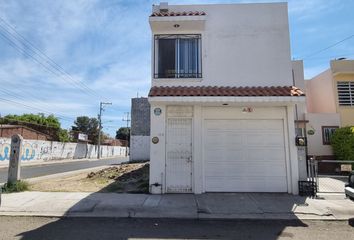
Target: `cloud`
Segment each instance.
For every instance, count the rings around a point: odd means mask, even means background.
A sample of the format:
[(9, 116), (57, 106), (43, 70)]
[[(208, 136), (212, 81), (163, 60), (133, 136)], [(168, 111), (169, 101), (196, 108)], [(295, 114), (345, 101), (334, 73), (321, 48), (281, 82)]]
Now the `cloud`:
[[(121, 0), (66, 0), (56, 1), (34, 0), (26, 1), (16, 0), (10, 1), (0, 0), (0, 17), (6, 20), (22, 35), (62, 67), (71, 77), (50, 67), (49, 71), (22, 52), (15, 49), (0, 35), (0, 77), (1, 89), (16, 94), (18, 98), (0, 91), (0, 97), (11, 99), (20, 103), (41, 108), (73, 118), (80, 115), (97, 116), (99, 101), (110, 101), (114, 104), (104, 112), (104, 119), (114, 120), (116, 124), (126, 125), (121, 119), (125, 112), (130, 111), (130, 99), (137, 95), (146, 96), (150, 87), (151, 77), (150, 58), (151, 34), (148, 22), (152, 4), (158, 4), (160, 1), (131, 0), (127, 1)], [(335, 37), (346, 36), (353, 23), (349, 6), (344, 7), (348, 1), (290, 0), (288, 4), (294, 56), (302, 56), (331, 43), (336, 41)], [(328, 59), (319, 61), (315, 60), (305, 61), (305, 77), (310, 77), (325, 69), (328, 64)], [(187, 4), (236, 3), (245, 1), (217, 0), (171, 0), (169, 4)], [(13, 104), (0, 102), (1, 114), (29, 112), (38, 112)], [(341, 53), (354, 52), (351, 40), (328, 53), (332, 56)], [(22, 48), (26, 46), (22, 42), (17, 40), (17, 44)], [(63, 126), (68, 127), (73, 123), (65, 122)], [(336, 29), (336, 35), (328, 29)], [(47, 66), (46, 60), (41, 59), (42, 63)], [(265, 2), (262, 0), (250, 1), (249, 2)], [(0, 26), (0, 33), (5, 33)], [(92, 91), (87, 90), (85, 86), (89, 87)]]
[[(49, 5), (47, 1), (33, 0), (31, 1), (4, 1), (0, 6), (0, 17), (11, 24), (17, 31), (62, 67), (69, 73), (70, 77), (50, 67), (51, 71), (47, 70), (40, 65), (16, 50), (4, 39), (0, 37), (0, 51), (5, 54), (0, 55), (0, 80), (6, 90), (18, 95), (17, 98), (8, 94), (0, 92), (0, 96), (28, 105), (59, 114), (64, 114), (72, 118), (81, 115), (97, 116), (99, 100), (109, 100), (113, 102), (113, 107), (105, 112), (107, 118), (115, 118), (130, 110), (130, 98), (136, 96), (137, 92), (145, 96), (150, 86), (150, 50), (149, 46), (151, 37), (147, 18), (150, 12), (152, 1), (83, 1), (53, 1)], [(38, 112), (23, 107), (7, 104), (0, 102), (2, 114), (7, 113)], [(81, 83), (79, 88), (75, 82), (82, 82), (94, 91), (85, 91)], [(8, 36), (22, 48), (25, 46), (10, 35)], [(46, 61), (40, 60), (47, 66)]]

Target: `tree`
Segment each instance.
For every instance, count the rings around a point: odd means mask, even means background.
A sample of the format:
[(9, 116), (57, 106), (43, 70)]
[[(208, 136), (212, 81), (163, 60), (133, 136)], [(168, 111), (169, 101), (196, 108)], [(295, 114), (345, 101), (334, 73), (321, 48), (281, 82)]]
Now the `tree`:
[(350, 127), (349, 125), (348, 127), (344, 127), (336, 129), (330, 140), (335, 155), (338, 160), (354, 160), (354, 126)]
[(96, 144), (98, 143), (99, 127), (99, 123), (97, 119), (95, 118), (90, 118), (86, 116), (78, 116), (74, 123), (76, 125), (72, 126), (72, 130), (75, 131), (83, 133), (88, 135), (88, 139), (92, 141)]
[(69, 132), (65, 129), (59, 129), (58, 133), (59, 141), (62, 142), (69, 142), (73, 139), (70, 138)]
[(10, 114), (5, 116), (1, 121), (1, 122), (5, 123), (21, 125), (33, 124), (34, 125), (39, 125), (43, 127), (49, 127), (59, 129), (60, 127), (60, 123), (58, 119), (58, 118), (51, 114), (46, 117), (43, 113), (39, 113), (37, 114), (30, 114), (16, 115), (12, 115)]
[(128, 141), (128, 145), (129, 145), (130, 139), (130, 128), (124, 127), (119, 128), (116, 132), (116, 139), (126, 140)]
[(90, 118), (86, 116), (78, 116), (74, 122), (75, 126), (72, 126), (72, 130), (74, 131), (78, 131), (83, 133), (88, 134), (90, 125)]
[(14, 115), (10, 114), (0, 119), (0, 124), (22, 125), (43, 133), (48, 135), (50, 136), (52, 140), (60, 140), (60, 137), (61, 125), (58, 119), (58, 118), (51, 114), (51, 115), (46, 116), (42, 113), (37, 113), (39, 114), (30, 114)]

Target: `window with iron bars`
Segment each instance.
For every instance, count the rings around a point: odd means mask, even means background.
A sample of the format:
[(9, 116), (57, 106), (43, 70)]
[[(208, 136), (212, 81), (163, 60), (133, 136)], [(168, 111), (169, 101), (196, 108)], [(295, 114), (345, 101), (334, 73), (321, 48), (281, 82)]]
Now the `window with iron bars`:
[(344, 82), (340, 81), (342, 82), (337, 82), (338, 100), (339, 105), (342, 106), (354, 106), (354, 82)]
[(330, 141), (331, 137), (334, 133), (339, 127), (340, 126), (322, 126), (322, 135), (323, 145), (330, 145)]
[(154, 78), (202, 78), (201, 67), (201, 34), (178, 35), (155, 35), (154, 52)]

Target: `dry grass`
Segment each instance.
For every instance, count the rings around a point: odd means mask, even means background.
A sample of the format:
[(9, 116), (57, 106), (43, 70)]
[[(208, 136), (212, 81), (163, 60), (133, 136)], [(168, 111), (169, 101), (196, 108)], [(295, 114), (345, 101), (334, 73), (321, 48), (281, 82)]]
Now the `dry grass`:
[(132, 193), (143, 193), (148, 192), (149, 164), (147, 163), (129, 163), (127, 164), (121, 164), (103, 169), (95, 172), (82, 173), (77, 175), (64, 177), (59, 179), (51, 179), (36, 183), (30, 185), (30, 190), (35, 191), (49, 191), (54, 192), (58, 191), (67, 192), (114, 192), (121, 193), (125, 192)]

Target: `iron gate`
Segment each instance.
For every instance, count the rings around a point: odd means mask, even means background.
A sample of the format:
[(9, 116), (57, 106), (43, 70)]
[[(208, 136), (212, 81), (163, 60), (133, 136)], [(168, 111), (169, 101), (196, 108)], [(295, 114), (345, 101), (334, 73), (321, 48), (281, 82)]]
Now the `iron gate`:
[(348, 177), (354, 166), (354, 161), (340, 160), (318, 160), (311, 158), (309, 162), (310, 165), (309, 170), (309, 178), (316, 183), (316, 189), (318, 193), (344, 193), (345, 185), (348, 181)]

